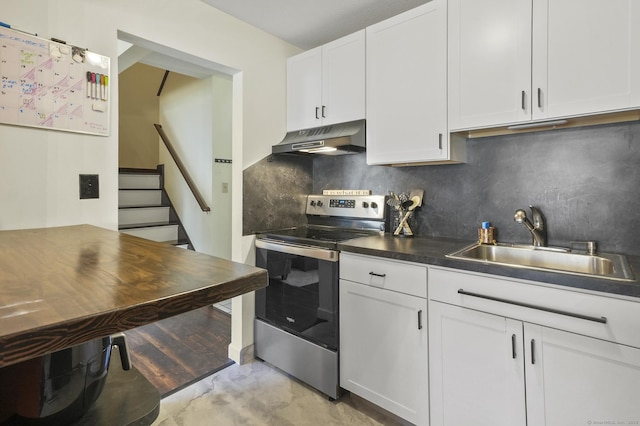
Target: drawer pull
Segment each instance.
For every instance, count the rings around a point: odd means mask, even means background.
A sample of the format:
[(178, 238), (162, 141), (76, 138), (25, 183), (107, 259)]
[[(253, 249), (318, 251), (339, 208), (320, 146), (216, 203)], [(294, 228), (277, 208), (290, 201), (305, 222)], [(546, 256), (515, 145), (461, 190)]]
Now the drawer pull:
[(512, 339), (511, 337), (512, 345), (512, 358), (515, 359), (516, 359), (517, 354), (516, 353), (516, 335), (514, 334), (512, 334)]
[(462, 289), (458, 289), (458, 294), (480, 298), (500, 302), (514, 305), (548, 312), (572, 317), (604, 324), (608, 323), (606, 317), (595, 317), (551, 308), (519, 302), (501, 298), (466, 291)]
[(379, 274), (374, 272), (370, 272), (369, 275), (383, 278), (386, 277), (386, 274)]
[(418, 313), (418, 328), (420, 331), (423, 327), (422, 322), (422, 310), (419, 310)]

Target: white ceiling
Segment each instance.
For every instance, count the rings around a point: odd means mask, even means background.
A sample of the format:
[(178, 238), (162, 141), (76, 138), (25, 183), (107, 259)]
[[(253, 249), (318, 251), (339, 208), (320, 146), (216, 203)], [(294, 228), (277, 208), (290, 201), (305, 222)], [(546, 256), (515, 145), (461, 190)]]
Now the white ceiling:
[(367, 26), (423, 4), (431, 0), (201, 0), (204, 2), (224, 12), (263, 30), (300, 48), (306, 50), (323, 44), (359, 30)]

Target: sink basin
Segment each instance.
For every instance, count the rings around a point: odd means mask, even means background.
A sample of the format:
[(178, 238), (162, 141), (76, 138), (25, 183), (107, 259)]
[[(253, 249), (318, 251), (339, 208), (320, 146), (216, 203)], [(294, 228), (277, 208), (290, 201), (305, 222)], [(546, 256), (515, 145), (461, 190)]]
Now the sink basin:
[(631, 281), (635, 279), (632, 271), (625, 257), (617, 254), (599, 253), (595, 255), (579, 252), (573, 252), (568, 249), (560, 248), (502, 244), (494, 245), (474, 244), (447, 255), (445, 257), (489, 264), (496, 264), (508, 266), (547, 271), (626, 281)]

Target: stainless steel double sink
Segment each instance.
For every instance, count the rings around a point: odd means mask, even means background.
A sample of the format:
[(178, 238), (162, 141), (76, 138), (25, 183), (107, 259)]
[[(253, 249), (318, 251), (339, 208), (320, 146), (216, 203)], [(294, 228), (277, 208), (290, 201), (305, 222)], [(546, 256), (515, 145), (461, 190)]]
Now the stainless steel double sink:
[(529, 246), (525, 245), (505, 244), (488, 245), (476, 243), (449, 254), (445, 257), (461, 260), (514, 267), (602, 278), (623, 281), (635, 281), (634, 275), (625, 256), (617, 254), (602, 253), (592, 254), (577, 252), (563, 248)]

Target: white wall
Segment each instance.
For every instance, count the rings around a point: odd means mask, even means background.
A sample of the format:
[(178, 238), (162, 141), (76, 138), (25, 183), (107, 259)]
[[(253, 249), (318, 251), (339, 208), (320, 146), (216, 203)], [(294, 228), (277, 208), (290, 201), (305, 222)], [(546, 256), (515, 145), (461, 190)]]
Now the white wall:
[[(112, 229), (117, 229), (117, 109), (113, 108), (110, 124), (111, 133), (109, 137), (93, 136), (73, 133), (0, 125), (0, 229), (11, 229), (48, 227), (87, 223)], [(62, 30), (68, 24), (77, 29), (85, 27), (87, 33), (94, 31), (88, 25), (78, 24), (74, 19), (78, 17), (75, 9), (61, 21), (57, 15), (67, 10), (56, 11), (56, 2), (28, 0), (2, 2), (2, 20), (16, 27), (46, 38), (54, 36), (91, 47), (96, 52), (109, 55), (111, 50), (106, 47), (108, 37), (81, 37)], [(79, 200), (79, 174), (99, 174), (100, 199)]]
[[(37, 33), (44, 38), (55, 37), (112, 58), (110, 82), (112, 104), (118, 103), (118, 81), (116, 69), (118, 31), (161, 45), (209, 63), (219, 64), (237, 71), (233, 79), (233, 189), (232, 198), (233, 218), (231, 226), (233, 260), (244, 262), (250, 255), (250, 238), (242, 238), (242, 170), (267, 155), (272, 144), (279, 142), (285, 133), (286, 109), (285, 58), (299, 52), (297, 48), (217, 10), (198, 0), (19, 0), (2, 3), (2, 20), (24, 30)], [(117, 180), (118, 154), (117, 132), (118, 124), (117, 107), (111, 107), (110, 137), (101, 137), (31, 129), (0, 126), (0, 228), (6, 229), (88, 223), (113, 229), (117, 228)], [(80, 173), (99, 174), (101, 198), (97, 200), (78, 200), (78, 177)], [(238, 330), (247, 327), (247, 320), (253, 316), (249, 309), (243, 309), (243, 322), (234, 314), (232, 339), (238, 342)], [(235, 349), (244, 347), (249, 340), (245, 332)]]
[[(213, 194), (211, 207), (213, 218), (213, 245), (211, 255), (227, 258), (232, 258), (232, 234), (230, 225), (232, 221), (232, 193), (233, 189), (232, 172), (232, 164), (213, 162), (212, 189)], [(213, 114), (214, 118), (213, 127), (213, 158), (232, 159), (232, 118), (233, 84), (231, 79), (216, 78), (212, 77)], [(223, 184), (227, 185), (227, 193), (223, 188)]]
[[(217, 123), (213, 113), (213, 80), (218, 78), (196, 79), (178, 74), (169, 74), (160, 99), (160, 108), (159, 121), (206, 203), (213, 209), (213, 147), (214, 143), (213, 130)], [(160, 163), (165, 165), (165, 187), (190, 237), (196, 251), (212, 255), (215, 239), (214, 212), (207, 213), (202, 211), (163, 143), (160, 145)], [(231, 240), (222, 243), (231, 248)]]

